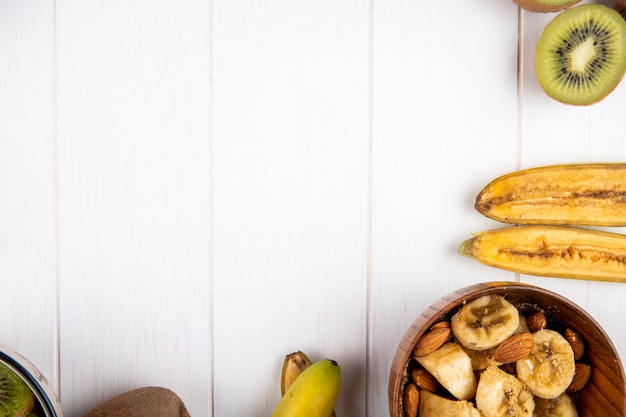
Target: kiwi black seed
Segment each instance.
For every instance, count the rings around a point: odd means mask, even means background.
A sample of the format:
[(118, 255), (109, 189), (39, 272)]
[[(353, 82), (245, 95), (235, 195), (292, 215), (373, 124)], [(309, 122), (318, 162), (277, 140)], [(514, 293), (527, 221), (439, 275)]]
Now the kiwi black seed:
[(626, 71), (626, 22), (618, 12), (611, 8), (597, 4), (585, 4), (576, 6), (558, 14), (545, 28), (537, 44), (535, 59), (535, 67), (538, 81), (546, 93), (554, 99), (567, 104), (578, 105), (590, 105), (603, 99), (618, 86)]
[(15, 417), (24, 417), (28, 415), (35, 406), (35, 399), (30, 387), (10, 368), (0, 361), (0, 416)]

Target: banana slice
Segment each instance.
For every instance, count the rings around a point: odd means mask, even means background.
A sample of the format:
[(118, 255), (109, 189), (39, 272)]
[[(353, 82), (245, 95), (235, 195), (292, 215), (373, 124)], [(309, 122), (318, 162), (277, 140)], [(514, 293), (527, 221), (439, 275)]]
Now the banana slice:
[(530, 327), (529, 329), (527, 318), (523, 315), (520, 312), (519, 317), (519, 323), (518, 327), (514, 332), (514, 334), (518, 334), (523, 333), (530, 332)]
[(458, 400), (451, 400), (425, 390), (420, 390), (419, 414), (418, 412), (419, 417), (446, 417), (450, 416), (459, 417), (482, 417), (480, 413), (471, 402)]
[(469, 349), (482, 350), (493, 348), (505, 340), (517, 330), (520, 324), (520, 316), (516, 307), (499, 295), (485, 295), (468, 302), (453, 316), (451, 323), (452, 333), (457, 341)]
[(475, 401), (478, 409), (483, 417), (533, 417), (533, 412), (535, 408), (534, 398), (532, 392), (517, 378), (513, 375), (507, 373), (495, 366), (489, 366), (481, 375), (478, 384)]
[(575, 369), (575, 362), (573, 350), (568, 342), (562, 335), (555, 331), (546, 329), (533, 333), (534, 346), (530, 355), (516, 362), (517, 377), (528, 386), (534, 395), (542, 398), (553, 399), (564, 393), (574, 377)]
[(467, 353), (457, 344), (452, 342), (447, 342), (433, 352), (416, 358), (417, 362), (420, 364), (438, 380), (440, 384), (450, 392), (454, 396), (460, 400), (468, 400), (475, 395), (477, 383), (473, 369), (471, 360)]
[(535, 400), (535, 412), (534, 417), (578, 417), (578, 413), (574, 402), (568, 394), (563, 394), (554, 399), (544, 399), (537, 397)]

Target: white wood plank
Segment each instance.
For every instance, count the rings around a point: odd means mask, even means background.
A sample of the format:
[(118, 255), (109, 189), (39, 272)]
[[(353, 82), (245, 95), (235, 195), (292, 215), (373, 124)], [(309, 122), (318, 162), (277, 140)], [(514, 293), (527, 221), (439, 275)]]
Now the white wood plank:
[(397, 0), (376, 2), (374, 8), (373, 191), (373, 241), (369, 369), (368, 417), (388, 415), (387, 386), (393, 355), (404, 333), (420, 313), (439, 298), (458, 288), (482, 281), (515, 279), (513, 274), (488, 269), (457, 254), (458, 246), (473, 233), (494, 226), (472, 209), (475, 196), (496, 171), (513, 169), (517, 162), (517, 40), (518, 24), (517, 9), (512, 2), (480, 1), (418, 2)]
[(365, 380), (367, 267), (368, 127), (368, 3), (360, 1), (272, 1), (238, 2), (219, 0), (213, 2), (214, 44), (214, 247), (215, 304), (214, 321), (214, 412), (216, 416), (269, 416), (280, 398), (280, 372), (284, 355), (302, 349), (314, 359), (333, 358), (342, 366), (343, 388), (337, 407), (338, 416), (365, 415)]
[(57, 0), (58, 87), (61, 313), (61, 369), (63, 405), (66, 415), (80, 415), (109, 397), (139, 386), (157, 385), (172, 389), (183, 399), (193, 416), (211, 415), (211, 391), (210, 171), (210, 9), (206, 1), (134, 1), (92, 2)]
[(0, 306), (0, 343), (18, 351), (34, 363), (47, 378), (57, 393), (59, 388), (58, 362), (57, 271), (56, 206), (55, 105), (54, 7), (51, 1), (2, 1), (0, 5), (0, 185), (0, 276), (2, 280), (2, 292), (5, 299)]
[[(523, 18), (524, 53), (522, 102), (523, 104), (523, 144), (521, 150), (521, 167), (528, 167), (560, 163), (583, 162), (626, 161), (626, 143), (624, 139), (623, 123), (626, 112), (626, 83), (621, 83), (615, 91), (602, 101), (594, 105), (581, 107), (564, 105), (550, 98), (541, 90), (534, 72), (534, 61), (535, 45), (545, 26), (556, 14), (536, 14), (525, 12)], [(524, 281), (533, 283), (564, 295), (588, 310), (607, 332), (620, 352), (622, 358), (626, 358), (626, 321), (622, 319), (626, 312), (626, 308), (622, 300), (625, 289), (621, 284), (529, 277), (521, 277)], [(616, 228), (612, 231), (624, 232), (624, 228)]]

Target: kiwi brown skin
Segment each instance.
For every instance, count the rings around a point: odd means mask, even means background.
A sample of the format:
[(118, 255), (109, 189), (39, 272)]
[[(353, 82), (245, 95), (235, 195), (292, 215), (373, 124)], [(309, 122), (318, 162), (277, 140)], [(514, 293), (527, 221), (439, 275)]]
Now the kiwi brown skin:
[(612, 8), (598, 4), (583, 4), (571, 8), (558, 14), (545, 28), (537, 43), (535, 58), (535, 69), (539, 83), (545, 92), (554, 99), (566, 104), (582, 106), (594, 104), (604, 99), (619, 85), (626, 72), (626, 21)]
[(513, 0), (515, 4), (524, 9), (528, 11), (544, 13), (561, 11), (571, 7), (581, 2), (581, 0), (574, 0), (564, 1), (557, 5), (551, 5), (545, 4), (538, 0)]
[(625, 20), (626, 20), (626, 0), (616, 0), (614, 4), (614, 9), (620, 13)]
[(190, 417), (186, 407), (178, 395), (169, 389), (155, 386), (138, 388), (118, 395), (105, 401), (92, 409), (83, 416), (85, 417)]

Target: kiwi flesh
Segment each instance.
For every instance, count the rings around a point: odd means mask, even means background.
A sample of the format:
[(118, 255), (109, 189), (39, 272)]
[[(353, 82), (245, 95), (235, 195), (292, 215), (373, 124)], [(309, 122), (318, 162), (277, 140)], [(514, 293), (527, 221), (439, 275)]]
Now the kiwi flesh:
[(554, 12), (563, 10), (573, 6), (581, 2), (581, 0), (513, 0), (515, 4), (524, 9), (533, 12)]
[(7, 417), (25, 417), (32, 411), (35, 405), (35, 397), (28, 385), (10, 368), (5, 364), (0, 362), (0, 416)]
[(583, 4), (571, 8), (560, 13), (547, 24), (537, 43), (535, 55), (535, 66), (538, 82), (547, 94), (556, 100), (567, 104), (583, 106), (593, 104), (603, 99), (618, 86), (626, 71), (626, 22), (619, 13), (612, 8), (598, 4)]

